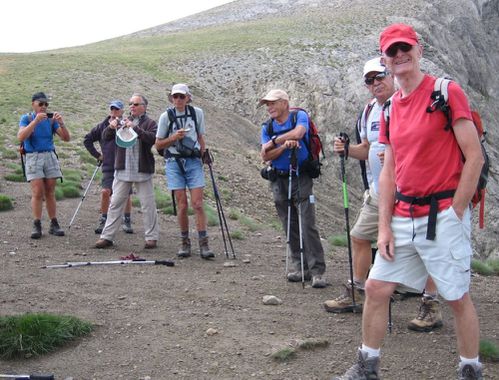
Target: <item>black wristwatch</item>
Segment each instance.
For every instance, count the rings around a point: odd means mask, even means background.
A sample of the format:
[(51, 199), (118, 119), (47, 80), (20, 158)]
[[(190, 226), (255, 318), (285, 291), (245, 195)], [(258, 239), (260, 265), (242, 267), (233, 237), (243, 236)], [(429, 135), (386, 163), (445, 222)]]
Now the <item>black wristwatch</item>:
[(275, 147), (277, 146), (276, 142), (277, 136), (273, 136), (271, 140), (273, 144), (274, 148)]

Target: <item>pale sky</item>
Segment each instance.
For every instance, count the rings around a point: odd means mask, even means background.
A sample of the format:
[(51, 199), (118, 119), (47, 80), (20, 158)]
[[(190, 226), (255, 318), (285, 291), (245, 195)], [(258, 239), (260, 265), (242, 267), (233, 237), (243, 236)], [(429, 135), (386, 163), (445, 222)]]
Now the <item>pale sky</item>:
[(1, 4), (2, 19), (0, 23), (0, 52), (30, 52), (82, 45), (128, 34), (162, 24), (227, 3), (233, 0), (82, 0), (3, 0)]

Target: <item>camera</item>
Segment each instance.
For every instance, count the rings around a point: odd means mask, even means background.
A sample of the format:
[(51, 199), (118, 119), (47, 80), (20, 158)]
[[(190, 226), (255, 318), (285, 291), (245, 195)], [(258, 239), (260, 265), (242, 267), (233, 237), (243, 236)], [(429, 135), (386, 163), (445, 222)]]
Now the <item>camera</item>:
[(49, 118), (53, 118), (54, 114), (55, 113), (46, 113), (48, 119)]
[(277, 174), (274, 168), (270, 166), (265, 166), (267, 167), (262, 168), (260, 172), (262, 178), (270, 181), (273, 182), (277, 179)]

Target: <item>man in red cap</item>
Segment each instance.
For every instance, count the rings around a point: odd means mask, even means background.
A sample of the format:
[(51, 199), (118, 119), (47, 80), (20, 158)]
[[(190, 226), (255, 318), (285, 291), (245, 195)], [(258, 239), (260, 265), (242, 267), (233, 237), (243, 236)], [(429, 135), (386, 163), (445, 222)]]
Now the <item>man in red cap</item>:
[(422, 48), (413, 27), (402, 24), (392, 24), (380, 34), (380, 46), (384, 62), (401, 87), (391, 99), (389, 124), (382, 116), (379, 141), (386, 144), (384, 162), (379, 181), (379, 215), (378, 254), (365, 287), (366, 299), (364, 305), (362, 346), (359, 350), (357, 363), (338, 379), (378, 379), (380, 347), (386, 331), (390, 297), (399, 285), (422, 291), (429, 274), (433, 279), (440, 294), (448, 303), (454, 315), (460, 361), (458, 379), (482, 379), (482, 367), (478, 359), (479, 339), (479, 325), (477, 315), (469, 294), (471, 250), (470, 237), (470, 202), (477, 185), (483, 162), (480, 144), (466, 96), (457, 83), (451, 82), (448, 88), (448, 104), (451, 109), (452, 125), (451, 130), (445, 129), (447, 118), (441, 111), (429, 108), (436, 78), (422, 73), (420, 66)]

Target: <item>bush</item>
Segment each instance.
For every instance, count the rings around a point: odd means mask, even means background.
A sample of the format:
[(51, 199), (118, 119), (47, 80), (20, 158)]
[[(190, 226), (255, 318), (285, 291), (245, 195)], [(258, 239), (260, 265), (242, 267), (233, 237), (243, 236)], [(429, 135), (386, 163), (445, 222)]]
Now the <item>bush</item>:
[(11, 199), (7, 195), (1, 194), (0, 195), (0, 211), (5, 211), (13, 209), (13, 205)]
[(4, 177), (7, 181), (16, 182), (25, 182), (26, 180), (23, 174), (21, 173), (8, 173), (10, 174), (6, 174)]
[(494, 274), (494, 270), (487, 263), (477, 260), (472, 260), (471, 265), (472, 270), (477, 273), (485, 276), (489, 276)]
[(480, 342), (479, 355), (482, 360), (487, 361), (494, 362), (498, 362), (499, 360), (499, 349), (497, 345), (493, 342), (488, 340), (482, 339)]
[(14, 316), (0, 317), (0, 359), (7, 359), (37, 356), (53, 351), (65, 343), (74, 339), (85, 335), (92, 331), (93, 327), (90, 323), (83, 321), (71, 316), (58, 315), (54, 315), (46, 313), (29, 313), (24, 315)]
[(333, 246), (346, 247), (348, 244), (346, 235), (333, 235), (335, 236), (330, 236), (328, 239), (329, 244)]

